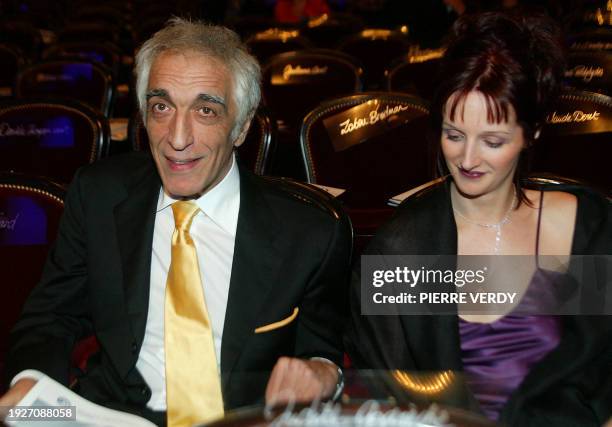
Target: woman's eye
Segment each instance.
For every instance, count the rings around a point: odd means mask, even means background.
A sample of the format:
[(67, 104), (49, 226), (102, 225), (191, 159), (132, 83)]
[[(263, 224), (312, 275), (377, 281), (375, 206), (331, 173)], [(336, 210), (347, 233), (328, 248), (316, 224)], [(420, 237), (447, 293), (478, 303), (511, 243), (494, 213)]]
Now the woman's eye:
[(503, 142), (497, 141), (485, 140), (486, 145), (491, 148), (498, 148), (502, 146), (503, 144)]
[(462, 135), (457, 133), (451, 132), (447, 132), (446, 134), (446, 138), (451, 141), (456, 142), (461, 141), (462, 139)]

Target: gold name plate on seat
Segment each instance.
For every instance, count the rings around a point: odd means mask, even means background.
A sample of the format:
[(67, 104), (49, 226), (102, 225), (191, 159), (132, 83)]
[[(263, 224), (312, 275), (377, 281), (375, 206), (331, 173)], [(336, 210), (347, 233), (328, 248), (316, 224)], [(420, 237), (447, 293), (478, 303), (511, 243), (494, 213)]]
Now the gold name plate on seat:
[(353, 146), (364, 142), (371, 138), (385, 133), (389, 130), (402, 125), (416, 118), (427, 114), (427, 109), (416, 106), (412, 106), (395, 103), (383, 102), (377, 99), (371, 99), (361, 104), (337, 114), (324, 119), (323, 123), (336, 152), (345, 150)]

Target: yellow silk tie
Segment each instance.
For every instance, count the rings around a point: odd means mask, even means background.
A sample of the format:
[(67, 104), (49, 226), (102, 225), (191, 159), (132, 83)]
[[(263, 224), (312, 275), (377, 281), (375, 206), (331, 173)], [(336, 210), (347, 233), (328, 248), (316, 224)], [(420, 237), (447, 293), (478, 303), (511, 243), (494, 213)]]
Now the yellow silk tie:
[(192, 221), (199, 209), (194, 202), (179, 201), (172, 205), (175, 223), (175, 228), (172, 239), (171, 261), (166, 288), (165, 309), (165, 359), (168, 427), (191, 426), (196, 423), (207, 422), (222, 417), (224, 413), (222, 396), (211, 325), (206, 306), (204, 297), (195, 245), (189, 233)]

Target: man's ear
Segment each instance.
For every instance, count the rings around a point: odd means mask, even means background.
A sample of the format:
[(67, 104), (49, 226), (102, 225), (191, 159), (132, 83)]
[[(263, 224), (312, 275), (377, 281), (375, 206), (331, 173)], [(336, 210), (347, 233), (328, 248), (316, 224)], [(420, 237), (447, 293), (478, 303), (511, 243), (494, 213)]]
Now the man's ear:
[(242, 142), (244, 142), (252, 121), (254, 116), (254, 112), (250, 113), (242, 127), (240, 133), (233, 143), (234, 147), (238, 147), (244, 143)]

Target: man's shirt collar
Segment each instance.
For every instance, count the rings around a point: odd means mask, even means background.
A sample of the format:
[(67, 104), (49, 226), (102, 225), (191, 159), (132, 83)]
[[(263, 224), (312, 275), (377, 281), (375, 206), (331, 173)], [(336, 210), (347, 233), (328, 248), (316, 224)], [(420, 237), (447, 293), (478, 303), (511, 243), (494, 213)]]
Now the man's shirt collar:
[[(197, 199), (194, 200), (202, 212), (220, 227), (231, 235), (235, 236), (236, 232), (240, 200), (240, 177), (235, 155), (233, 155), (231, 168), (226, 175), (219, 183)], [(167, 208), (177, 200), (172, 198), (164, 191), (162, 186), (158, 200), (157, 209), (158, 213)]]

